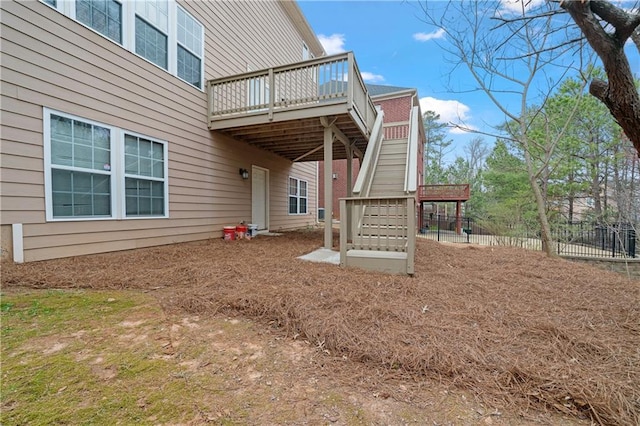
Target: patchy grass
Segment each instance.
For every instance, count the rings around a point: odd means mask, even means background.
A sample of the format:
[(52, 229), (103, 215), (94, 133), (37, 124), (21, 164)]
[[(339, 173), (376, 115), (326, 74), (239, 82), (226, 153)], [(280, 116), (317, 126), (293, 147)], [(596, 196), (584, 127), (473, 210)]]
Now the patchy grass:
[(113, 424), (115, 418), (122, 424), (191, 420), (185, 413), (192, 413), (192, 403), (204, 392), (191, 386), (179, 375), (175, 360), (165, 356), (168, 333), (163, 313), (152, 298), (140, 293), (124, 292), (66, 291), (40, 292), (2, 294), (2, 424)]
[(298, 423), (312, 417), (317, 422), (337, 421), (341, 424), (372, 424), (371, 420), (348, 397), (349, 392), (341, 391), (321, 376), (326, 374), (323, 366), (315, 363), (315, 352), (308, 345), (274, 336), (251, 322), (221, 317), (203, 320), (196, 316), (185, 317), (165, 316), (155, 298), (142, 292), (79, 290), (10, 290), (1, 294), (2, 375), (0, 425), (40, 424), (277, 424)]

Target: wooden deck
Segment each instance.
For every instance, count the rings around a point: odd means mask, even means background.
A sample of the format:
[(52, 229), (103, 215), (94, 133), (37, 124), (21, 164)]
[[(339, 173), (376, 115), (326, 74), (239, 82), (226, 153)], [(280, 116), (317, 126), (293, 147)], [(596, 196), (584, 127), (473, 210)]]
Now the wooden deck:
[[(352, 52), (340, 54), (208, 81), (207, 85), (208, 105), (208, 129), (219, 131), (229, 136), (270, 151), (293, 161), (317, 161), (323, 158), (323, 137), (325, 128), (330, 125), (343, 142), (348, 141), (361, 154), (366, 150), (369, 138), (377, 113), (364, 84)], [(344, 159), (347, 155), (344, 144), (333, 144), (333, 159)]]
[(431, 202), (446, 201), (467, 201), (470, 196), (470, 184), (443, 184), (441, 185), (421, 185), (419, 188), (419, 201)]

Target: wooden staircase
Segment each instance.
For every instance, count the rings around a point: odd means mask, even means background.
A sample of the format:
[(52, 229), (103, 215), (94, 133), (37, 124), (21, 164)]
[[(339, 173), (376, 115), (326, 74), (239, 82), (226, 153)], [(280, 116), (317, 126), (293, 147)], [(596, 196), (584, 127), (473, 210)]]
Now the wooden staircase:
[[(416, 141), (417, 137), (417, 109), (407, 138), (385, 140), (381, 136), (369, 147), (354, 189), (354, 197), (341, 199), (341, 218), (347, 218), (341, 221), (340, 236), (341, 265), (391, 273), (412, 275), (414, 270), (415, 235), (416, 231), (415, 202), (417, 182), (415, 177), (417, 150)], [(411, 128), (416, 133), (412, 135)]]

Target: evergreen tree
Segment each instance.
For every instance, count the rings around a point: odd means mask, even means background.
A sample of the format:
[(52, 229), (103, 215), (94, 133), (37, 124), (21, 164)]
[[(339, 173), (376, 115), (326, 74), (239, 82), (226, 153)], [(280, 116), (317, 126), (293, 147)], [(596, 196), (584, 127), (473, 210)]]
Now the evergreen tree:
[(438, 184), (447, 183), (444, 161), (444, 156), (451, 151), (450, 146), (453, 140), (447, 139), (447, 124), (439, 122), (440, 116), (432, 111), (427, 111), (423, 113), (423, 119), (426, 141), (424, 149), (424, 174), (425, 184)]

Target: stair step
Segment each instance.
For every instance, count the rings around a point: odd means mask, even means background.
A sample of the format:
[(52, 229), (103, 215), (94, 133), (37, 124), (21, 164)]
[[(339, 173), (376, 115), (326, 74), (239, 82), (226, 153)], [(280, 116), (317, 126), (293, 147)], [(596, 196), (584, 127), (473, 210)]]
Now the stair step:
[(364, 269), (396, 274), (407, 274), (407, 253), (401, 252), (387, 252), (371, 250), (348, 250), (346, 256), (346, 266), (351, 267), (356, 267)]

